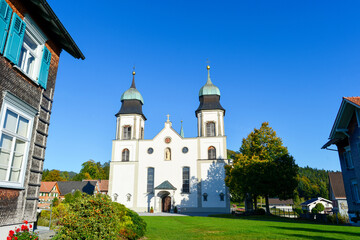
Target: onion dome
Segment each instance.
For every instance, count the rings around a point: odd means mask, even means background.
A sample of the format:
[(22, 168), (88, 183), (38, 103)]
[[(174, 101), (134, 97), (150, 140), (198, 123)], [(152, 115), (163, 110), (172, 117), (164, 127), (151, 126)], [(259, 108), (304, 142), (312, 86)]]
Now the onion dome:
[(211, 80), (210, 75), (210, 67), (208, 64), (207, 68), (208, 72), (208, 76), (206, 84), (200, 89), (199, 93), (199, 97), (205, 95), (216, 95), (220, 96), (220, 92), (219, 88), (214, 85)]
[(143, 105), (144, 103), (143, 98), (139, 91), (136, 89), (135, 82), (135, 71), (133, 71), (133, 78), (132, 83), (129, 89), (123, 93), (121, 97), (121, 101), (126, 100), (139, 100)]
[(143, 98), (139, 91), (136, 89), (135, 82), (135, 71), (132, 72), (133, 76), (132, 83), (129, 89), (124, 92), (121, 97), (122, 106), (118, 113), (114, 116), (118, 116), (121, 114), (139, 114), (143, 116), (146, 119), (142, 111), (142, 106), (144, 102)]
[(211, 81), (210, 76), (210, 66), (207, 66), (208, 74), (208, 76), (206, 84), (200, 89), (199, 94), (199, 98), (200, 104), (198, 108), (195, 112), (196, 116), (199, 111), (204, 110), (223, 110), (225, 115), (225, 109), (221, 106), (220, 101), (220, 92), (219, 88), (214, 85)]

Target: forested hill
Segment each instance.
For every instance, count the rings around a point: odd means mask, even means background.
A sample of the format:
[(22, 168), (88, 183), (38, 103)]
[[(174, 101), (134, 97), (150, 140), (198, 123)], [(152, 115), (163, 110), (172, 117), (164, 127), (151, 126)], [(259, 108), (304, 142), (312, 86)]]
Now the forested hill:
[[(312, 168), (308, 166), (306, 167), (299, 167), (299, 184), (297, 188), (298, 193), (300, 198), (309, 199), (317, 197), (322, 197), (328, 199), (329, 197), (329, 187), (328, 170)], [(239, 153), (231, 150), (227, 150), (228, 158), (234, 159), (236, 154), (240, 154)]]
[(329, 198), (329, 185), (328, 172), (330, 171), (325, 170), (321, 170), (307, 166), (308, 167), (300, 167), (299, 172), (299, 184), (297, 190), (299, 194), (299, 197), (302, 198), (309, 199), (317, 197)]

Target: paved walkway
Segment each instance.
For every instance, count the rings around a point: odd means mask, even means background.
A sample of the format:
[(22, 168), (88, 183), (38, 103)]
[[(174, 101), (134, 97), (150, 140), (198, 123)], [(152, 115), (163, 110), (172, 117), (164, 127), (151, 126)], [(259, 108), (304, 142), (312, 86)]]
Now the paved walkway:
[(35, 233), (39, 233), (38, 234), (40, 240), (47, 240), (52, 239), (52, 238), (55, 234), (56, 233), (52, 230), (48, 230), (50, 229), (47, 227), (41, 226), (37, 226), (37, 230), (36, 228)]

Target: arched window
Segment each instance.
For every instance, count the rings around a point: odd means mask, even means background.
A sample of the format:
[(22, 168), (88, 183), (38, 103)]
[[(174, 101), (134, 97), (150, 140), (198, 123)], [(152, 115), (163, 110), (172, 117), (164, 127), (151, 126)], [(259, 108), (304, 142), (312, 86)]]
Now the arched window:
[(190, 178), (190, 168), (188, 167), (183, 167), (183, 179), (182, 192), (185, 193), (189, 193), (190, 191), (189, 187), (191, 186), (189, 186)]
[(215, 122), (207, 122), (206, 125), (206, 136), (216, 136), (215, 129)]
[(141, 133), (140, 139), (144, 139), (144, 128), (141, 128), (141, 132), (140, 135)]
[(128, 126), (124, 126), (123, 129), (123, 138), (124, 140), (128, 140), (131, 139), (131, 126), (127, 125)]
[(208, 159), (216, 159), (216, 151), (215, 147), (211, 146), (208, 148)]
[(165, 160), (171, 160), (171, 149), (170, 148), (166, 148), (165, 151)]
[(150, 167), (148, 168), (147, 177), (147, 193), (153, 193), (154, 191), (154, 168)]
[(123, 148), (122, 155), (122, 161), (129, 161), (129, 151), (126, 147), (124, 150)]

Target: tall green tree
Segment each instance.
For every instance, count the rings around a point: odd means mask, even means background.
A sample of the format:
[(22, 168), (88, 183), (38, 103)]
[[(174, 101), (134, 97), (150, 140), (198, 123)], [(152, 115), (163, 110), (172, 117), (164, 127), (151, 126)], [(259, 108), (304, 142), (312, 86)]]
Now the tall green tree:
[(59, 170), (52, 170), (48, 172), (45, 176), (46, 177), (43, 177), (42, 181), (64, 181), (67, 179), (64, 179), (61, 175)]
[(233, 165), (226, 166), (226, 183), (229, 188), (239, 192), (244, 195), (251, 194), (255, 200), (259, 196), (265, 197), (266, 207), (267, 213), (269, 213), (269, 197), (278, 197), (281, 199), (286, 199), (292, 197), (297, 184), (297, 179), (298, 167), (295, 163), (293, 157), (289, 155), (287, 148), (282, 144), (282, 140), (277, 136), (275, 131), (271, 128), (267, 122), (263, 122), (260, 129), (256, 129), (243, 139), (240, 153), (234, 160)]

